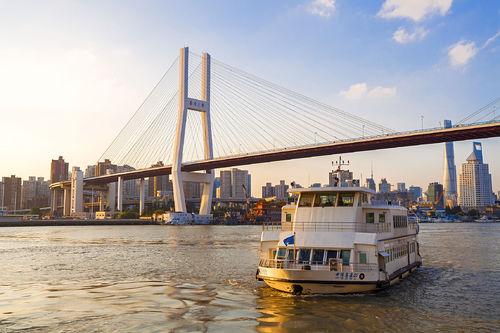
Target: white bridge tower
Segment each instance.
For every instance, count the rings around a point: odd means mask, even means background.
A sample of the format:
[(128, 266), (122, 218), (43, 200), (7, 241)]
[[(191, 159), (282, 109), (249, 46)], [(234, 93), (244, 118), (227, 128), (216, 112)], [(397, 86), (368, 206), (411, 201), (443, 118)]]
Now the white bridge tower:
[(212, 196), (214, 179), (213, 170), (208, 170), (204, 173), (190, 172), (185, 172), (181, 171), (182, 165), (183, 151), (186, 127), (187, 115), (187, 111), (195, 111), (200, 113), (202, 118), (203, 143), (204, 151), (204, 159), (213, 159), (213, 150), (210, 111), (210, 56), (207, 52), (202, 54), (201, 100), (190, 98), (188, 91), (188, 83), (189, 69), (188, 65), (189, 51), (188, 47), (180, 48), (179, 67), (179, 97), (178, 114), (175, 138), (173, 150), (172, 173), (172, 180), (175, 209), (178, 212), (186, 212), (186, 206), (183, 182), (187, 181), (203, 183), (203, 187), (199, 215), (209, 215), (211, 211)]

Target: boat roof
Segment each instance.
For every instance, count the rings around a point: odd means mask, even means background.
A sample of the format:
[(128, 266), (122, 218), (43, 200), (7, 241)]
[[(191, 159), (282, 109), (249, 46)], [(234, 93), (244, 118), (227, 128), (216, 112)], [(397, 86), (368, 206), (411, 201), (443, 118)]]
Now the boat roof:
[(375, 194), (376, 192), (368, 188), (364, 187), (311, 187), (307, 188), (293, 188), (288, 190), (289, 193), (311, 193), (332, 192), (362, 192), (366, 193)]

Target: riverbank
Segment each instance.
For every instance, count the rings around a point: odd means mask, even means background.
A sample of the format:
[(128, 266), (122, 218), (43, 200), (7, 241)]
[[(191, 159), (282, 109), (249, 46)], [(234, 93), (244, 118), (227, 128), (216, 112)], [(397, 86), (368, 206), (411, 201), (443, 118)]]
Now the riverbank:
[(0, 222), (0, 227), (22, 227), (45, 226), (83, 226), (106, 225), (156, 225), (161, 223), (151, 220), (129, 219), (119, 219), (89, 220), (55, 219), (51, 220), (39, 220), (17, 221), (6, 221)]

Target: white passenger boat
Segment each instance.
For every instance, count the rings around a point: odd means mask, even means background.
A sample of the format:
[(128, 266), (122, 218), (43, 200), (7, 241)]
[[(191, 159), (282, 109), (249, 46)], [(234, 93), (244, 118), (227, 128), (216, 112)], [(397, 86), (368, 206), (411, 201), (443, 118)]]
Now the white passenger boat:
[(268, 223), (263, 225), (260, 248), (260, 260), (256, 277), (271, 287), (283, 291), (297, 294), (324, 293), (361, 293), (383, 289), (407, 276), (421, 265), (422, 259), (419, 250), (417, 221), (408, 221), (406, 208), (400, 206), (371, 204), (371, 198), (375, 192), (369, 189), (360, 187), (325, 187), (321, 188), (297, 188), (289, 191), (299, 196), (296, 204), (283, 206), (281, 223)]

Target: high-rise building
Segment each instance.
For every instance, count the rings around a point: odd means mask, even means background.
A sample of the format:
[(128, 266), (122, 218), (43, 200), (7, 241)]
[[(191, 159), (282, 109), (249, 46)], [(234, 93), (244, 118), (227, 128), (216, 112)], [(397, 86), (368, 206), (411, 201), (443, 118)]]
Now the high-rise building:
[(3, 189), (3, 197), (0, 201), (6, 210), (17, 210), (21, 209), (22, 199), (22, 194), (21, 177), (15, 177), (15, 175), (11, 175), (10, 177), (2, 177)]
[(63, 156), (58, 156), (60, 157), (56, 160), (52, 160), (51, 163), (51, 173), (50, 182), (53, 183), (61, 181), (64, 181), (69, 179), (69, 175), (68, 171), (69, 167), (69, 164), (65, 162)]
[(366, 187), (374, 191), (376, 191), (376, 184), (373, 178), (366, 178), (366, 180), (365, 187)]
[(231, 171), (229, 170), (221, 170), (220, 173), (220, 188), (219, 195), (218, 197), (222, 199), (230, 199), (232, 194), (231, 175)]
[(271, 185), (273, 184), (269, 182), (264, 186), (262, 186), (262, 198), (269, 198), (274, 196), (274, 187)]
[(85, 170), (84, 175), (85, 178), (94, 177), (96, 176), (96, 165), (88, 165)]
[(391, 191), (391, 184), (387, 182), (386, 178), (382, 178), (381, 181), (378, 186), (380, 194), (381, 193), (387, 193)]
[(418, 201), (422, 196), (422, 188), (418, 186), (410, 186), (408, 190), (408, 191), (411, 195), (411, 200), (414, 202)]
[(277, 200), (284, 201), (285, 201), (288, 196), (288, 193), (287, 193), (289, 186), (285, 184), (285, 182), (284, 180), (280, 180), (280, 184), (274, 186), (274, 195), (275, 195)]
[(398, 182), (397, 185), (397, 191), (400, 192), (406, 192), (407, 190), (406, 191), (406, 186), (404, 182)]
[(428, 185), (428, 188), (426, 193), (427, 195), (427, 201), (433, 205), (436, 209), (443, 209), (444, 207), (444, 196), (443, 185), (438, 183), (439, 182), (433, 182)]
[[(170, 180), (168, 175), (149, 177), (148, 190), (149, 196), (154, 197), (160, 197), (168, 193), (172, 192), (172, 184)], [(161, 167), (165, 165), (160, 161), (155, 164), (150, 167)]]
[(473, 151), (462, 165), (459, 177), (459, 190), (458, 199), (460, 207), (469, 208), (483, 208), (493, 204), (491, 176), (489, 172), (488, 164), (484, 164), (481, 143), (477, 142), (473, 142)]
[(95, 176), (98, 176), (105, 175), (109, 172), (107, 171), (110, 170), (110, 173), (116, 173), (117, 171), (117, 165), (112, 164), (110, 160), (108, 159), (106, 159), (102, 162), (98, 162), (95, 169)]
[(37, 177), (30, 176), (28, 180), (24, 180), (22, 184), (22, 193), (21, 197), (22, 203), (22, 209), (28, 209), (46, 207), (50, 206), (50, 195), (49, 182), (45, 181), (43, 177)]
[(225, 199), (230, 199), (243, 200), (251, 196), (251, 190), (250, 186), (251, 178), (250, 178), (247, 170), (242, 170), (235, 168), (230, 169), (232, 170), (220, 170), (220, 186), (218, 191), (217, 189), (218, 198)]
[(1, 211), (5, 210), (4, 203), (4, 185), (3, 181), (0, 181), (0, 211)]
[[(445, 202), (446, 206), (451, 207), (456, 206), (457, 200), (457, 189), (456, 168), (454, 158), (454, 146), (453, 142), (445, 142), (444, 153), (443, 176), (443, 185), (445, 198)], [(444, 120), (444, 128), (451, 128), (452, 124), (450, 120)]]
[(232, 190), (231, 188), (232, 193), (231, 198), (234, 199), (246, 199), (246, 197), (251, 195), (248, 192), (249, 188), (248, 187), (248, 170), (242, 170), (235, 168), (231, 168), (231, 180)]
[(337, 170), (329, 172), (329, 186), (333, 187), (334, 186), (339, 186), (343, 187), (348, 186), (348, 182), (353, 180), (353, 173), (348, 170), (343, 170), (337, 169)]
[(79, 167), (72, 167), (71, 180), (70, 215), (74, 216), (83, 212), (84, 211), (83, 206), (83, 173)]

